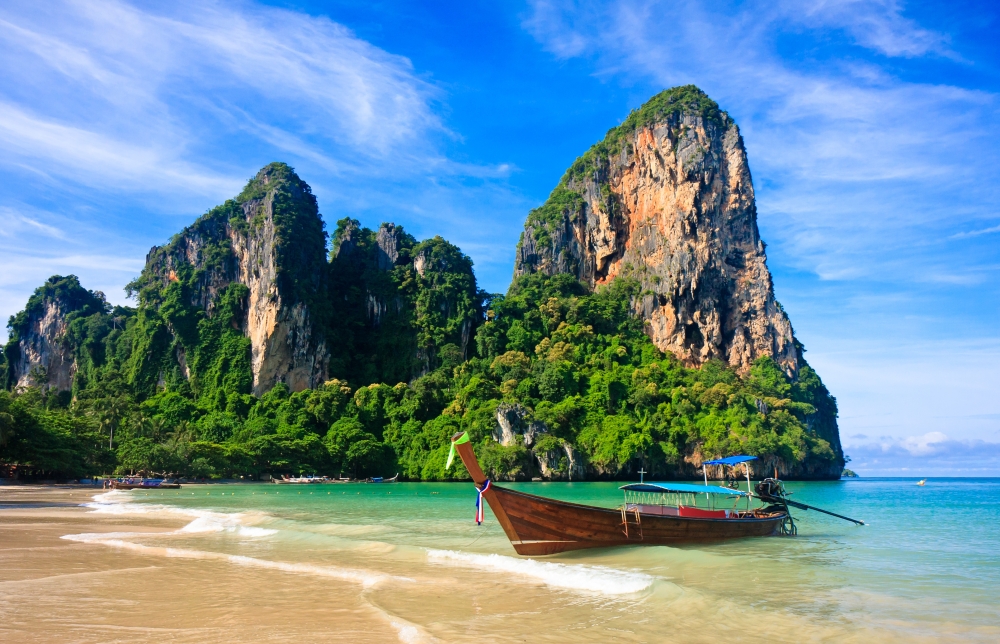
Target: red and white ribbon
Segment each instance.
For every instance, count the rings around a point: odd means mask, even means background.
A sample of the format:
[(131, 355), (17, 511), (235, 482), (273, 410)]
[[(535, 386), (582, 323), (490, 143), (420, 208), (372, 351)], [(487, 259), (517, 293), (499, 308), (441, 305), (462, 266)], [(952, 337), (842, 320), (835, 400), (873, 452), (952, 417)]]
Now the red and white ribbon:
[(477, 525), (481, 525), (484, 519), (484, 512), (483, 493), (489, 489), (491, 485), (490, 479), (487, 479), (481, 488), (477, 486), (478, 494), (476, 504), (476, 519)]

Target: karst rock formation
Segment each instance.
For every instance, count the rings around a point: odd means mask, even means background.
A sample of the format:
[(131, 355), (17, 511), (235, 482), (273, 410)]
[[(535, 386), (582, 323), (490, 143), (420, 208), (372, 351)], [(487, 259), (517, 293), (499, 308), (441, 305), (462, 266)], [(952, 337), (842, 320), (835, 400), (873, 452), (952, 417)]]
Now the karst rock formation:
[(789, 319), (775, 298), (764, 245), (759, 235), (753, 185), (742, 137), (735, 122), (696, 87), (688, 86), (665, 91), (653, 98), (572, 165), (548, 201), (529, 215), (516, 255), (515, 276), (533, 272), (573, 274), (593, 288), (623, 276), (638, 280), (642, 294), (632, 305), (646, 322), (648, 335), (661, 350), (671, 352), (691, 367), (717, 358), (744, 373), (759, 356), (772, 356), (790, 376), (797, 372), (799, 362)]
[(104, 316), (110, 309), (105, 300), (103, 293), (88, 291), (81, 286), (76, 276), (53, 276), (34, 292), (23, 311), (11, 317), (9, 324), (11, 336), (5, 350), (10, 365), (5, 386), (18, 389), (34, 386), (57, 391), (69, 391), (72, 387), (73, 379), (78, 369), (77, 351), (68, 332), (73, 321), (93, 315)]
[[(222, 291), (232, 284), (243, 284), (247, 289), (240, 316), (233, 322), (250, 341), (254, 395), (260, 395), (281, 381), (294, 391), (315, 387), (326, 379), (329, 353), (321, 326), (326, 294), (326, 238), (315, 198), (309, 187), (285, 164), (273, 163), (261, 169), (239, 197), (208, 213), (164, 246), (150, 249), (143, 275), (146, 285), (155, 284), (160, 292), (172, 283), (186, 278), (185, 299), (212, 317)], [(187, 372), (185, 351), (182, 346), (177, 353), (181, 366)]]

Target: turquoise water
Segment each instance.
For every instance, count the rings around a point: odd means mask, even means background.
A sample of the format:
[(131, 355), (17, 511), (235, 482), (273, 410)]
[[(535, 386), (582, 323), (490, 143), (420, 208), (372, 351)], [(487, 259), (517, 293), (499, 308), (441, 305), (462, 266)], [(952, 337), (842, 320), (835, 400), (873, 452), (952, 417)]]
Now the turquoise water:
[[(135, 538), (134, 543), (156, 544), (300, 565), (292, 574), (310, 574), (307, 565), (371, 576), (374, 585), (379, 607), (412, 625), (424, 639), (464, 640), (469, 634), (515, 641), (582, 639), (591, 640), (661, 641), (666, 632), (686, 642), (737, 636), (782, 641), (823, 640), (1000, 641), (1000, 479), (931, 479), (921, 488), (914, 479), (861, 479), (787, 484), (793, 499), (866, 521), (863, 527), (814, 512), (794, 511), (800, 535), (672, 547), (637, 547), (582, 551), (531, 560), (517, 556), (490, 513), (482, 527), (474, 524), (475, 492), (471, 484), (343, 484), (315, 486), (237, 485), (186, 486), (180, 491), (115, 493), (99, 497), (96, 511), (184, 516), (192, 522), (173, 539)], [(622, 501), (616, 483), (531, 483), (506, 486), (568, 501), (613, 507)], [(434, 601), (428, 600), (427, 587), (435, 588)]]

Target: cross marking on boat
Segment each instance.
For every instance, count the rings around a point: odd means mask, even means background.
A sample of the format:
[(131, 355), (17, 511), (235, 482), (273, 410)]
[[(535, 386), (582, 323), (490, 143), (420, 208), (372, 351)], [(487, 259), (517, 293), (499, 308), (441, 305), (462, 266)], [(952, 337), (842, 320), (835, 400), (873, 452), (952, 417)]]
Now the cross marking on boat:
[(645, 472), (644, 469), (641, 468), (638, 473), (640, 474), (640, 483), (644, 482), (643, 480)]

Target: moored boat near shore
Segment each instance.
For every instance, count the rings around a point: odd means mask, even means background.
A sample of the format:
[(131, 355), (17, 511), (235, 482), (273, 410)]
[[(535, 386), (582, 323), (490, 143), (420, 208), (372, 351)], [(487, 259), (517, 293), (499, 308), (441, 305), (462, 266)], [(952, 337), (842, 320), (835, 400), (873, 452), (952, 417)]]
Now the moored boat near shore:
[[(453, 445), (518, 554), (527, 555), (547, 555), (570, 550), (627, 545), (659, 545), (697, 541), (706, 541), (778, 534), (789, 517), (787, 511), (772, 507), (742, 510), (735, 507), (749, 493), (715, 486), (643, 483), (625, 486), (626, 503), (615, 509), (569, 503), (512, 490), (489, 483), (476, 458), (466, 433), (453, 436)], [(671, 497), (689, 500), (687, 504), (666, 505)], [(698, 496), (707, 496), (707, 509), (696, 505)], [(713, 507), (723, 501), (735, 501), (730, 508)], [(649, 493), (650, 499), (640, 498)]]
[[(749, 473), (747, 492), (720, 486), (642, 482), (622, 486), (626, 502), (614, 509), (559, 501), (497, 486), (487, 479), (478, 462), (467, 433), (463, 432), (452, 437), (452, 447), (462, 460), (478, 489), (480, 497), (477, 521), (482, 521), (482, 499), (487, 502), (517, 553), (524, 555), (547, 555), (577, 549), (632, 545), (661, 545), (796, 533), (795, 525), (788, 510), (788, 505), (831, 513), (784, 499), (779, 482), (775, 481), (766, 487), (766, 493), (755, 494), (749, 490)], [(735, 457), (734, 463), (746, 462), (754, 457)], [(764, 504), (754, 508), (755, 498)], [(834, 515), (858, 523), (852, 519)]]

